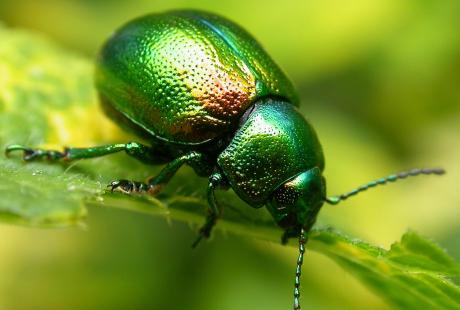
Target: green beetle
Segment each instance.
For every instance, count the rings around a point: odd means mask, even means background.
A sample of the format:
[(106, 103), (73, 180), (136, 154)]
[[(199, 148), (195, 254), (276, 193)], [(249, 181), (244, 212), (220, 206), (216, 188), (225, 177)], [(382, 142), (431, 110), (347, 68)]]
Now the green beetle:
[(314, 129), (297, 110), (298, 98), (290, 81), (256, 41), (243, 29), (222, 17), (199, 11), (175, 11), (162, 14), (147, 15), (134, 20), (121, 27), (103, 46), (96, 62), (96, 85), (104, 110), (115, 122), (150, 142), (149, 146), (134, 142), (87, 148), (66, 148), (63, 152), (30, 148), (19, 145), (10, 145), (5, 152), (22, 151), (26, 161), (44, 158), (51, 160), (71, 160), (96, 157), (122, 151), (148, 164), (167, 164), (161, 172), (146, 183), (126, 180), (113, 181), (109, 185), (110, 189), (128, 193), (157, 193), (184, 163), (193, 167), (197, 174), (209, 178), (208, 192), (209, 212), (194, 246), (204, 237), (208, 237), (221, 212), (214, 193), (217, 188), (232, 188), (241, 199), (254, 209), (266, 206), (276, 222), (284, 231), (282, 242), (286, 243), (289, 237), (299, 237), (299, 258), (297, 263), (294, 298), (294, 309), (300, 309), (299, 296), (300, 276), (307, 233), (311, 228), (324, 201), (334, 204), (370, 187), (412, 175), (425, 174), (443, 174), (443, 169), (418, 169), (390, 176), (367, 184), (349, 193), (340, 196), (327, 198), (325, 180), (323, 176), (324, 160), (322, 149)]

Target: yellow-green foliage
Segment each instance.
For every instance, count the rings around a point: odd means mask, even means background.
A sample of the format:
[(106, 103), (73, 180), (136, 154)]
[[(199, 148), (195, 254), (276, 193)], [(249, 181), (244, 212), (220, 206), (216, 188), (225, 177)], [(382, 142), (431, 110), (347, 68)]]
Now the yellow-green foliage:
[[(0, 148), (11, 142), (31, 145), (64, 145), (69, 144), (82, 146), (127, 139), (123, 133), (106, 119), (99, 110), (92, 82), (92, 69), (90, 60), (75, 56), (32, 34), (0, 28)], [(119, 155), (68, 165), (51, 165), (44, 163), (23, 164), (18, 157), (13, 159), (0, 158), (0, 221), (35, 226), (66, 226), (80, 223), (87, 214), (87, 206), (106, 207), (116, 207), (153, 214), (191, 223), (202, 223), (206, 202), (202, 195), (204, 184), (187, 170), (180, 173), (166, 192), (157, 198), (147, 197), (130, 197), (104, 192), (105, 184), (118, 177), (141, 179), (151, 174), (145, 167), (129, 158)], [(460, 266), (436, 245), (412, 232), (405, 234), (400, 242), (393, 245), (389, 251), (349, 237), (330, 229), (316, 229), (311, 234), (311, 240), (307, 247), (330, 257), (391, 303), (400, 307), (418, 309), (460, 308), (460, 289), (447, 278), (460, 275)], [(217, 227), (233, 233), (269, 240), (278, 241), (281, 232), (273, 223), (266, 211), (250, 209), (231, 194), (225, 194), (225, 215)]]

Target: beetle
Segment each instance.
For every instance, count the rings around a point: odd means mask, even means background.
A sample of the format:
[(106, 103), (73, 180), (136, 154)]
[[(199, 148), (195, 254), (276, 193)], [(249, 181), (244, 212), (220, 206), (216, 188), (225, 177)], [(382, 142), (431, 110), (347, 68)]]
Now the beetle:
[(325, 164), (322, 148), (314, 128), (298, 111), (299, 99), (290, 81), (254, 38), (238, 25), (222, 17), (201, 11), (183, 10), (147, 15), (130, 21), (115, 32), (102, 47), (96, 61), (95, 83), (103, 109), (116, 123), (148, 141), (149, 145), (132, 142), (85, 148), (66, 148), (62, 151), (31, 148), (16, 144), (8, 146), (5, 152), (22, 151), (25, 162), (40, 159), (69, 161), (97, 157), (124, 151), (130, 156), (151, 165), (165, 165), (159, 174), (145, 182), (141, 182), (122, 179), (111, 182), (108, 186), (112, 191), (120, 191), (127, 194), (137, 193), (156, 194), (164, 187), (182, 165), (186, 164), (192, 167), (198, 175), (210, 179), (207, 190), (208, 214), (193, 246), (209, 236), (221, 213), (221, 209), (215, 196), (215, 190), (232, 188), (239, 197), (253, 208), (266, 207), (275, 221), (284, 231), (281, 239), (284, 245), (291, 237), (299, 237), (299, 255), (295, 272), (294, 309), (300, 309), (300, 279), (307, 234), (315, 222), (318, 213), (324, 203), (335, 204), (369, 188), (419, 174), (444, 174), (442, 169), (417, 169), (392, 175), (366, 184), (348, 193), (331, 197), (326, 197), (326, 181), (322, 174)]

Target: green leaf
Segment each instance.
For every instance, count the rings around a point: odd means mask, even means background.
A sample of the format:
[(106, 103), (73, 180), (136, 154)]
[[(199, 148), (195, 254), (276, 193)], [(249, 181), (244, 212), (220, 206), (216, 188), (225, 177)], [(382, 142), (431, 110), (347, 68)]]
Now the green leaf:
[(310, 247), (315, 250), (324, 253), (363, 281), (368, 286), (398, 307), (406, 309), (460, 309), (460, 288), (446, 277), (460, 275), (460, 268), (458, 264), (434, 243), (423, 238), (411, 231), (405, 234), (400, 242), (393, 244), (389, 251), (368, 244), (362, 241), (351, 239), (331, 230), (329, 231), (322, 230), (311, 232), (312, 241)]
[[(104, 117), (99, 109), (92, 79), (92, 68), (89, 60), (70, 54), (42, 38), (20, 31), (0, 28), (0, 137), (0, 148), (12, 143), (43, 147), (84, 146), (136, 139), (124, 133)], [(204, 220), (203, 215), (207, 206), (204, 191), (206, 180), (197, 178), (189, 168), (182, 169), (161, 194), (156, 197), (137, 196), (133, 197), (115, 193), (105, 193), (105, 186), (111, 180), (120, 178), (143, 179), (155, 173), (156, 167), (147, 172), (147, 167), (121, 154), (105, 158), (82, 161), (70, 164), (24, 163), (18, 158), (0, 157), (0, 221), (39, 227), (78, 225), (85, 219), (88, 206), (121, 208), (193, 223), (199, 226)], [(400, 243), (395, 243), (389, 251), (345, 236), (331, 229), (316, 229), (311, 232), (308, 248), (327, 255), (363, 281), (369, 287), (393, 304), (402, 308), (418, 308), (422, 309), (441, 308), (449, 309), (460, 308), (460, 289), (447, 277), (460, 276), (460, 266), (436, 245), (412, 232), (405, 234)], [(224, 217), (219, 222), (218, 229), (266, 240), (279, 241), (280, 232), (266, 210), (249, 208), (231, 192), (217, 194), (224, 203)]]

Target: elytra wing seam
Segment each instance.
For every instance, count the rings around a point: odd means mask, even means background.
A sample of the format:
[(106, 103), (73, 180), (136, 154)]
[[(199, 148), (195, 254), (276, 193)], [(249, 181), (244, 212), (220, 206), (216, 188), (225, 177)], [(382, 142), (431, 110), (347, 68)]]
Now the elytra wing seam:
[(259, 74), (258, 73), (248, 60), (243, 54), (241, 54), (239, 50), (231, 40), (219, 29), (210, 22), (202, 18), (194, 16), (191, 17), (195, 19), (199, 22), (204, 25), (217, 35), (236, 55), (238, 55), (239, 59), (242, 59), (245, 64), (250, 70), (251, 74), (253, 74), (255, 78), (255, 86), (257, 90), (257, 84), (261, 83), (261, 79)]

